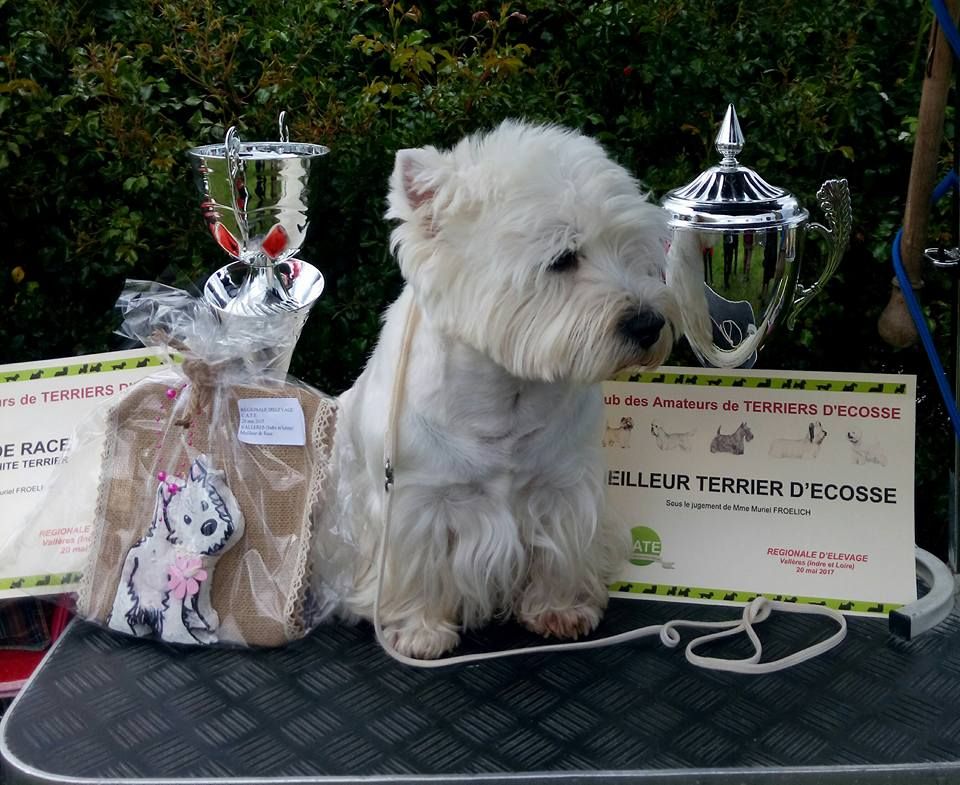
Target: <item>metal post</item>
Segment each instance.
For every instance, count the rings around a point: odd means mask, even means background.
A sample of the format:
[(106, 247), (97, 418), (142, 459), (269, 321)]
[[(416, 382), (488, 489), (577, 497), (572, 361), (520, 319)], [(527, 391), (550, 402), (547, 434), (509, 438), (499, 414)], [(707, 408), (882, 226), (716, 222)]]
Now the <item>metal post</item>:
[[(954, 399), (960, 404), (960, 270), (957, 263), (960, 252), (960, 199), (956, 184), (951, 193), (952, 221), (955, 231), (952, 243), (954, 248), (952, 265), (948, 265), (942, 239), (941, 240), (940, 262), (942, 267), (949, 267), (951, 278), (952, 309), (950, 327), (953, 343), (952, 369), (953, 373)], [(948, 502), (948, 523), (947, 564), (956, 575), (960, 561), (960, 441), (952, 427), (954, 454), (953, 468), (950, 474), (950, 484)], [(953, 102), (956, 117), (960, 119), (960, 75), (957, 68), (958, 58), (954, 53), (953, 62)], [(956, 156), (960, 150), (960, 122), (954, 122), (954, 150)], [(953, 162), (954, 171), (960, 171), (957, 160)]]

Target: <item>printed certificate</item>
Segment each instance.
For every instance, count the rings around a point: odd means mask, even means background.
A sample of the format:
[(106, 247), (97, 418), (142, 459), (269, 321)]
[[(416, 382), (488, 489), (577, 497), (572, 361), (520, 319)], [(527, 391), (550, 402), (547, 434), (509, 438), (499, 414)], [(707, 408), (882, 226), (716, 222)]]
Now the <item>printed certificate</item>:
[(915, 377), (677, 368), (665, 368), (605, 383), (607, 478), (608, 502), (630, 531), (634, 549), (629, 566), (610, 590), (617, 597), (744, 603), (759, 595), (782, 600), (817, 603), (853, 613), (880, 616), (916, 599), (914, 548)]
[[(75, 508), (50, 517), (71, 521), (68, 525), (34, 526), (29, 532), (25, 528), (38, 504), (42, 503), (44, 486), (67, 456), (75, 426), (115, 394), (154, 372), (165, 363), (163, 357), (156, 349), (142, 349), (12, 365), (0, 366), (0, 598), (37, 594), (62, 593), (73, 589), (91, 540), (92, 515), (84, 516), (84, 499), (77, 498)], [(94, 457), (90, 467), (91, 482), (96, 484), (97, 470)]]

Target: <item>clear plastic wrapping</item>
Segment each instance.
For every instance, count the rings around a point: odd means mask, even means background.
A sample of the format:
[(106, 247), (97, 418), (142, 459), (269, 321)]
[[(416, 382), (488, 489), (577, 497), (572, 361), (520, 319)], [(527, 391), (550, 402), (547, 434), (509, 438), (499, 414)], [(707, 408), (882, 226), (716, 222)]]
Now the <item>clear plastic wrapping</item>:
[(308, 594), (311, 515), (325, 493), (336, 415), (336, 401), (276, 370), (276, 357), (289, 353), (294, 337), (281, 317), (226, 317), (182, 291), (149, 283), (131, 282), (118, 303), (125, 317), (121, 333), (169, 350), (178, 360), (115, 397), (78, 429), (69, 461), (58, 471), (37, 514), (49, 526), (79, 510), (91, 518), (93, 537), (76, 600), (79, 615), (127, 634), (189, 644), (281, 645), (307, 632), (304, 608)]

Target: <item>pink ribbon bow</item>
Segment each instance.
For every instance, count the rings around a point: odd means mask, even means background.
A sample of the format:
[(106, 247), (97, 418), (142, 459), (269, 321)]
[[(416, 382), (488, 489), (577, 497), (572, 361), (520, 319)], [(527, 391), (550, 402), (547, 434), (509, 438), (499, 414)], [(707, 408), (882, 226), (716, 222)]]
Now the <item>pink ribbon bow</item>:
[(208, 572), (202, 568), (202, 558), (196, 557), (176, 556), (175, 564), (170, 566), (168, 570), (169, 575), (168, 588), (176, 599), (181, 600), (191, 597), (199, 592), (200, 583), (208, 578)]

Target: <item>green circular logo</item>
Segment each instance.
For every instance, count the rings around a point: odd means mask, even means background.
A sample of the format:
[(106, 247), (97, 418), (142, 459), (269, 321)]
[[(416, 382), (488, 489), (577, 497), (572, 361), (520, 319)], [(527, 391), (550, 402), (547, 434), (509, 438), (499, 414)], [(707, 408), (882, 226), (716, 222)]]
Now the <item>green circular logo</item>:
[(637, 566), (646, 566), (660, 560), (662, 549), (660, 537), (653, 529), (643, 526), (631, 528), (632, 548), (630, 562)]

